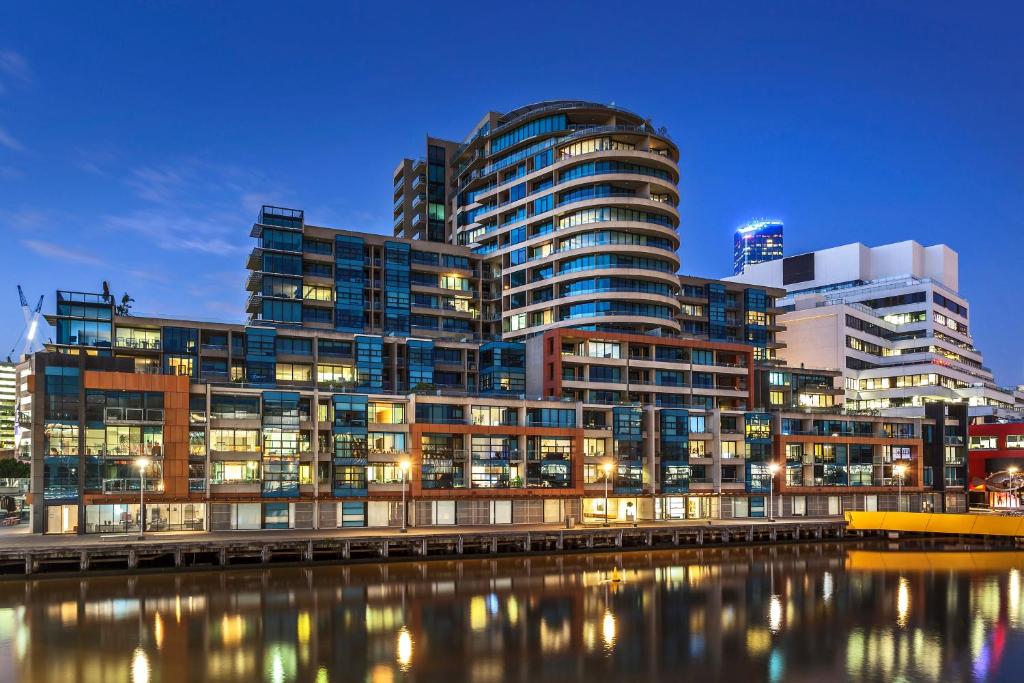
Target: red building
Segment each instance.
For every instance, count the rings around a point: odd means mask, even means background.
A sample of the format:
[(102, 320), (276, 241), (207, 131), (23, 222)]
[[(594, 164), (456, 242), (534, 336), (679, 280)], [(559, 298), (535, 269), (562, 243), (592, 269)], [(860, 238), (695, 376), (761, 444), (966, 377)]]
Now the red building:
[(972, 504), (1003, 508), (1021, 508), (1020, 495), (1024, 489), (1020, 488), (1024, 481), (1024, 422), (996, 424), (973, 424), (969, 426), (968, 476)]

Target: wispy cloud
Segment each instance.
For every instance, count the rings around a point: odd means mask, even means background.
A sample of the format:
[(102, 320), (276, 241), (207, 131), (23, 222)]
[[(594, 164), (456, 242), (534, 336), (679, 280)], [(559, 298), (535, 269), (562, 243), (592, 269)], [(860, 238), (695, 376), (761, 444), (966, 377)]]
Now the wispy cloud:
[(264, 176), (243, 167), (211, 163), (198, 159), (187, 159), (180, 162), (138, 167), (129, 172), (124, 179), (125, 184), (132, 188), (144, 206), (125, 213), (104, 216), (103, 223), (107, 228), (128, 232), (143, 237), (162, 249), (235, 257), (250, 248), (246, 226), (250, 223), (262, 201), (272, 201), (279, 195)]
[[(10, 84), (17, 83), (24, 84), (32, 81), (32, 74), (27, 60), (20, 54), (11, 50), (0, 50), (0, 95), (6, 94)], [(0, 147), (4, 147), (17, 152), (27, 151), (21, 142), (5, 129), (0, 126)]]
[(54, 243), (38, 240), (21, 240), (24, 246), (36, 254), (45, 258), (93, 266), (106, 266), (105, 262), (100, 258), (80, 250), (73, 250)]
[(4, 129), (0, 127), (0, 145), (7, 147), (11, 150), (21, 152), (26, 150), (23, 145), (9, 133)]
[(187, 184), (186, 176), (191, 172), (186, 167), (172, 168), (163, 168), (143, 167), (135, 169), (125, 181), (132, 188), (140, 199), (156, 203), (169, 203)]
[(75, 147), (73, 157), (73, 163), (79, 169), (92, 175), (101, 176), (109, 176), (113, 166), (119, 157), (113, 145), (106, 145), (93, 145), (86, 147)]
[(188, 216), (186, 211), (177, 212), (160, 209), (143, 209), (120, 215), (105, 216), (105, 223), (109, 228), (130, 232), (148, 239), (161, 249), (193, 251), (217, 255), (238, 254), (247, 251), (248, 246), (242, 239), (234, 240), (233, 236), (240, 236), (238, 228), (238, 216), (219, 215), (220, 221), (213, 214), (198, 218)]
[(21, 54), (11, 50), (0, 50), (0, 74), (12, 80), (28, 83), (32, 81), (32, 72), (29, 66), (27, 59)]

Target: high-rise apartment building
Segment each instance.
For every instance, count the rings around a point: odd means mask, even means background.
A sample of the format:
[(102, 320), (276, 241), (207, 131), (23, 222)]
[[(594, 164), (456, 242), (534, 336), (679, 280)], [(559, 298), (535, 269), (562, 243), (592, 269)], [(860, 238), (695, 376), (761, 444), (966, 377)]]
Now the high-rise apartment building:
[(754, 221), (740, 227), (735, 231), (734, 240), (734, 275), (739, 275), (749, 266), (776, 260), (783, 258), (783, 222), (776, 220), (763, 219)]
[(851, 244), (747, 267), (742, 274), (728, 280), (784, 289), (789, 292), (776, 303), (782, 313), (777, 320), (786, 329), (777, 336), (782, 344), (778, 356), (789, 365), (839, 369), (844, 374), (847, 406), (853, 409), (884, 410), (892, 414), (923, 414), (924, 401), (969, 402), (972, 415), (999, 413), (1019, 419), (1022, 406), (1014, 391), (997, 385), (970, 333), (968, 303), (958, 292), (958, 254), (945, 245), (924, 247), (913, 240), (871, 248), (861, 244)]
[(0, 363), (0, 457), (8, 457), (14, 455), (15, 441), (16, 401), (16, 371), (14, 363)]
[[(773, 461), (788, 468), (777, 476), (777, 515), (839, 514), (843, 509), (895, 509), (894, 467), (905, 464), (904, 491), (913, 505), (957, 510), (963, 499), (935, 484), (935, 419), (842, 414), (835, 406), (835, 373), (788, 369), (777, 363), (777, 289), (678, 276), (677, 151), (663, 130), (618, 107), (566, 100), (488, 115), (460, 146), (428, 139), (427, 166), (447, 164), (442, 183), (449, 185), (445, 213), (431, 208), (415, 225), (397, 221), (395, 237), (311, 225), (302, 210), (264, 206), (251, 231), (246, 325), (119, 314), (104, 294), (58, 291), (54, 342), (19, 365), (19, 399), (31, 455), (33, 530), (54, 533), (99, 533), (137, 529), (143, 515), (148, 529), (327, 528), (361, 526), (475, 524), (557, 522), (571, 515), (582, 521), (766, 516)], [(404, 216), (431, 175), (404, 161), (394, 180)], [(139, 510), (139, 460), (148, 457), (145, 512)], [(416, 209), (440, 196), (428, 189)]]
[(393, 174), (393, 199), (394, 233), (395, 237), (438, 242), (451, 242), (448, 215), (448, 198), (452, 188), (452, 168), (450, 162), (460, 146), (455, 142), (428, 137), (426, 143), (426, 157), (414, 159), (404, 159)]
[(556, 101), (523, 107), (504, 114), (491, 113), (484, 117), (453, 156), (455, 191), (451, 206), (451, 231), (454, 241), (486, 259), (495, 284), (483, 312), (486, 319), (500, 319), (502, 337), (509, 340), (522, 339), (560, 326), (611, 332), (672, 335), (679, 332), (676, 272), (678, 268), (678, 150), (663, 129), (655, 129), (646, 119), (619, 107), (579, 101)]

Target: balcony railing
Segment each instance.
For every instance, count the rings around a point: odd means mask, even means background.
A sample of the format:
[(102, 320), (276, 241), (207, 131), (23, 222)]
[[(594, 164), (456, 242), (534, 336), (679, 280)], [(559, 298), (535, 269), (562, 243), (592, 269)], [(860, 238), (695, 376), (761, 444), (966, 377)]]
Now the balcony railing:
[[(130, 478), (106, 479), (103, 482), (103, 493), (112, 493), (139, 492), (140, 488), (140, 477)], [(147, 477), (145, 481), (145, 492), (163, 492), (163, 481)]]
[(162, 345), (160, 340), (153, 340), (139, 339), (127, 337), (117, 337), (115, 340), (115, 346), (118, 348), (130, 349), (151, 350), (157, 351), (161, 350)]
[(104, 413), (104, 421), (107, 423), (124, 423), (149, 422), (162, 423), (164, 419), (164, 411), (159, 409), (126, 408), (106, 407)]

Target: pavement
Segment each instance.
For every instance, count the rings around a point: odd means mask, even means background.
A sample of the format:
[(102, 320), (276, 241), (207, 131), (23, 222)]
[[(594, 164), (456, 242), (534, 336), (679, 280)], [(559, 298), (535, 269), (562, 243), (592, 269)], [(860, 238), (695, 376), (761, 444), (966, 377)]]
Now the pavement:
[[(535, 524), (527, 525), (442, 526), (410, 527), (406, 534), (394, 527), (378, 528), (323, 529), (255, 530), (200, 532), (148, 532), (142, 542), (148, 544), (179, 544), (183, 542), (234, 541), (243, 543), (265, 541), (300, 541), (334, 539), (338, 540), (374, 538), (415, 538), (427, 536), (453, 536), (461, 534), (491, 534), (498, 532), (512, 536), (528, 533), (556, 533), (566, 529), (564, 524)], [(27, 525), (0, 528), (0, 551), (69, 547), (79, 548), (100, 547), (129, 543), (139, 543), (137, 534), (71, 535), (54, 535), (32, 534)], [(765, 519), (740, 519), (639, 522), (635, 528), (662, 530), (676, 528), (740, 527), (769, 525), (782, 526), (844, 521), (842, 517), (808, 518), (781, 518), (775, 521)], [(576, 525), (572, 531), (600, 531), (606, 529), (600, 524)], [(634, 529), (632, 523), (612, 523), (610, 529)]]

